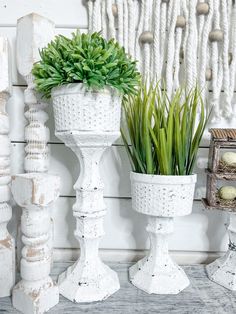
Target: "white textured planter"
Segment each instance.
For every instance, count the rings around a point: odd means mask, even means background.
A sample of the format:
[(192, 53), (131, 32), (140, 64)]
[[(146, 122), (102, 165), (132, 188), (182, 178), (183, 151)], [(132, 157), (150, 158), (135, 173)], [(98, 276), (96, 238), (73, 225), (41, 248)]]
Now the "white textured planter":
[(117, 274), (102, 262), (98, 254), (98, 250), (100, 238), (104, 235), (103, 224), (103, 220), (106, 213), (106, 207), (103, 198), (103, 184), (100, 177), (99, 170), (99, 164), (103, 153), (120, 135), (120, 122), (121, 98), (108, 89), (102, 92), (96, 93), (92, 93), (85, 90), (81, 84), (70, 84), (53, 90), (52, 95), (55, 120), (56, 136), (62, 140), (66, 145), (72, 149), (78, 158), (80, 163), (80, 175), (74, 187), (76, 191), (76, 202), (73, 207), (73, 214), (76, 219), (76, 226), (75, 235), (80, 243), (80, 258), (75, 264), (60, 275), (58, 280), (60, 292), (65, 297), (74, 302), (90, 302), (104, 300), (120, 288), (119, 282)]
[(228, 213), (229, 217), (228, 229), (229, 239), (229, 246), (228, 250), (225, 255), (217, 259), (212, 263), (206, 266), (206, 268), (209, 279), (221, 285), (230, 290), (236, 291), (236, 213)]
[(183, 270), (170, 258), (168, 250), (168, 235), (173, 232), (173, 217), (182, 216), (190, 214), (192, 210), (193, 201), (196, 179), (196, 175), (182, 176), (171, 176), (149, 175), (135, 173), (131, 172), (132, 205), (133, 209), (143, 214), (148, 215), (148, 222), (147, 229), (150, 239), (150, 249), (149, 254), (129, 269), (130, 279), (131, 283), (148, 293), (163, 294), (177, 294), (189, 285), (189, 281)]
[(59, 291), (58, 287), (49, 276), (51, 263), (52, 249), (49, 243), (51, 221), (49, 208), (59, 196), (60, 178), (56, 176), (47, 174), (30, 173), (30, 174), (15, 175), (12, 179), (12, 190), (13, 196), (17, 204), (22, 207), (21, 226), (23, 247), (22, 251), (21, 266), (21, 281), (17, 283), (13, 290), (12, 297), (13, 306), (18, 310), (26, 314), (39, 314), (47, 311), (59, 302)]

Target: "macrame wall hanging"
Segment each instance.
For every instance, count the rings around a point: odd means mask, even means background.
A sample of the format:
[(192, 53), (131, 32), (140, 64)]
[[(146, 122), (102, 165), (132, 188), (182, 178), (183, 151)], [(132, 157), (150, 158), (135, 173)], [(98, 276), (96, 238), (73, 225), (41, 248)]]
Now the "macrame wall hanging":
[(139, 61), (139, 69), (143, 75), (156, 79), (165, 78), (168, 95), (171, 95), (172, 91), (184, 83), (188, 90), (197, 83), (203, 92), (204, 97), (210, 107), (213, 107), (213, 116), (216, 122), (223, 118), (231, 119), (236, 110), (233, 99), (235, 83), (236, 61), (236, 5), (234, 0), (104, 0), (88, 0), (89, 26), (89, 31), (101, 31), (105, 38), (116, 38), (119, 43), (125, 47), (126, 51)]

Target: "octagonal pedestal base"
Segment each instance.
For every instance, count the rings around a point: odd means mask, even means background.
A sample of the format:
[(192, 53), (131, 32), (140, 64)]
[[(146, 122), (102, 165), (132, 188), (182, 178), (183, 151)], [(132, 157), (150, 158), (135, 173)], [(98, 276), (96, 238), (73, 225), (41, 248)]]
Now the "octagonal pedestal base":
[(225, 255), (217, 259), (212, 263), (206, 266), (206, 269), (209, 279), (226, 288), (233, 291), (236, 291), (236, 213), (228, 213), (228, 223), (229, 245), (228, 250)]
[(226, 288), (233, 291), (236, 291), (236, 253), (235, 251), (231, 251), (229, 250), (223, 257), (219, 258), (212, 263), (206, 266), (206, 269), (209, 279)]
[(106, 299), (120, 289), (119, 279), (116, 273), (107, 266), (101, 262), (97, 265), (93, 265), (96, 267), (90, 267), (93, 266), (88, 264), (81, 267), (80, 262), (76, 262), (75, 264), (68, 268), (65, 272), (60, 275), (58, 280), (59, 290), (62, 295), (73, 302), (80, 303), (92, 302), (101, 301)]
[(188, 286), (190, 283), (188, 278), (183, 270), (169, 258), (167, 262), (159, 265), (151, 259), (149, 257), (145, 257), (130, 268), (129, 271), (130, 279), (131, 283), (140, 289), (150, 294), (177, 294)]
[(39, 314), (44, 313), (56, 305), (59, 301), (59, 290), (57, 286), (53, 282), (50, 277), (40, 284), (38, 282), (36, 287), (32, 289), (32, 283), (30, 287), (27, 287), (27, 283), (23, 280), (16, 285), (13, 290), (13, 297), (12, 299), (13, 307), (25, 314)]

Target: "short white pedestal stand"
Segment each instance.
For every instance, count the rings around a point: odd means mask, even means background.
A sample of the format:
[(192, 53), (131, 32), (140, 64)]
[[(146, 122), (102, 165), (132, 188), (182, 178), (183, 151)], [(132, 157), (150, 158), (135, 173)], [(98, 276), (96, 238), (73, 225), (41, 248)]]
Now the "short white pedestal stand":
[(21, 269), (21, 276), (22, 280), (13, 288), (13, 306), (18, 310), (26, 314), (39, 314), (47, 311), (59, 302), (59, 290), (52, 280), (49, 275), (51, 262), (51, 248), (48, 241), (50, 236), (50, 217), (49, 206), (58, 198), (59, 194), (60, 179), (56, 176), (46, 174), (33, 173), (29, 174), (16, 175), (12, 180), (12, 191), (14, 198), (18, 205), (22, 207), (21, 227), (22, 233), (22, 241), (24, 245), (22, 250)]
[(59, 276), (58, 284), (61, 294), (70, 300), (76, 302), (89, 302), (100, 301), (105, 299), (120, 289), (119, 280), (117, 274), (102, 262), (98, 254), (100, 238), (104, 235), (103, 224), (104, 217), (106, 213), (106, 206), (103, 199), (103, 184), (100, 177), (99, 170), (99, 165), (103, 152), (119, 137), (119, 133), (106, 132), (98, 134), (87, 132), (77, 132), (59, 133), (55, 134), (69, 147), (74, 151), (80, 162), (80, 175), (74, 187), (76, 191), (76, 202), (73, 207), (73, 214), (76, 219), (76, 228), (75, 235), (80, 243), (80, 258), (76, 263)]
[(101, 91), (90, 91), (82, 84), (74, 84), (65, 85), (52, 90), (52, 95), (55, 124), (56, 136), (62, 140), (66, 145), (72, 149), (78, 158), (80, 163), (80, 175), (74, 187), (76, 191), (76, 202), (73, 207), (73, 214), (76, 219), (76, 226), (75, 235), (80, 243), (80, 257), (76, 263), (59, 276), (58, 282), (60, 293), (73, 302), (91, 302), (104, 300), (115, 292), (120, 288), (119, 282), (117, 274), (102, 262), (98, 254), (98, 250), (100, 238), (104, 235), (103, 224), (103, 220), (106, 213), (106, 207), (103, 197), (103, 185), (99, 171), (99, 165), (103, 153), (120, 135), (120, 125), (121, 97), (113, 90), (108, 88)]
[(129, 271), (130, 279), (132, 284), (150, 294), (177, 294), (188, 286), (190, 282), (184, 271), (171, 258), (168, 249), (168, 235), (173, 232), (173, 217), (186, 215), (191, 213), (193, 200), (194, 190), (196, 179), (196, 175), (186, 176), (168, 176), (148, 175), (135, 173), (131, 173), (132, 201), (132, 205), (133, 209), (143, 214), (148, 215), (148, 223), (147, 230), (149, 234), (150, 242), (150, 250), (148, 255), (131, 267)]
[(149, 216), (148, 221), (147, 232), (149, 233), (150, 243), (150, 250), (147, 256), (145, 257), (129, 269), (130, 280), (134, 285), (148, 293), (163, 294), (176, 294), (186, 288), (190, 283), (188, 278), (185, 273), (172, 259), (169, 254), (168, 247), (168, 235), (173, 232), (173, 218), (155, 217)]
[(236, 213), (228, 213), (229, 217), (228, 231), (229, 237), (229, 246), (228, 250), (225, 255), (217, 259), (212, 263), (206, 266), (206, 268), (209, 279), (221, 285), (230, 290), (236, 291)]

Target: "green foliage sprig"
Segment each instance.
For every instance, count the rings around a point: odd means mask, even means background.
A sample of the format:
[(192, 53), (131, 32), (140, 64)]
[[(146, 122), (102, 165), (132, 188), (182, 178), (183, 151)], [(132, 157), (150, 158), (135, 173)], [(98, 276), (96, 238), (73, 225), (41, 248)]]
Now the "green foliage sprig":
[[(198, 150), (209, 116), (203, 102), (200, 92), (197, 87), (187, 93), (182, 89), (177, 90), (171, 99), (168, 98), (166, 91), (162, 91), (158, 84), (151, 84), (149, 89), (145, 83), (141, 83), (138, 93), (124, 99), (123, 104), (127, 130), (122, 129), (122, 135), (131, 163), (134, 172), (149, 174), (172, 175), (188, 175), (192, 174)], [(131, 142), (131, 147), (128, 143), (128, 136)]]
[(59, 35), (44, 48), (40, 52), (41, 60), (34, 65), (32, 72), (35, 78), (36, 87), (37, 91), (41, 92), (46, 98), (50, 97), (52, 88), (61, 85), (71, 83), (82, 83), (93, 89), (99, 90), (107, 86), (113, 87), (123, 94), (130, 94), (134, 92), (139, 80), (140, 75), (136, 68), (136, 62), (131, 60), (131, 57), (125, 53), (124, 48), (120, 46), (114, 39), (107, 41), (98, 33), (88, 34), (82, 34), (78, 31), (72, 34), (72, 38), (68, 38), (64, 36)]

